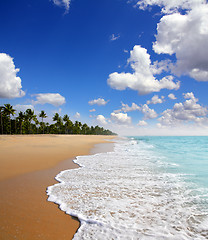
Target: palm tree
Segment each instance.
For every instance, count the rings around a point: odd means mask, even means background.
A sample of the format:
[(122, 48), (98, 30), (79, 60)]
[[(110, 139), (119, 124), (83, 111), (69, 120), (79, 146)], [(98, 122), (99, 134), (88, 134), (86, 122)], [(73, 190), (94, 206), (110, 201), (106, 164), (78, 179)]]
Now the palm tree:
[(41, 117), (42, 119), (43, 133), (44, 135), (44, 129), (43, 118), (44, 118), (48, 117), (47, 116), (45, 112), (45, 111), (42, 110), (40, 114), (39, 113), (39, 117)]
[(69, 117), (66, 113), (66, 115), (64, 115), (63, 120), (64, 122), (68, 122), (69, 121)]
[(82, 122), (75, 121), (75, 123), (73, 129), (73, 133), (78, 134), (80, 134), (80, 128), (82, 124), (80, 123)]
[(1, 122), (1, 134), (3, 134), (3, 124), (2, 115), (4, 110), (4, 106), (0, 106)]
[[(16, 122), (18, 125), (18, 133), (22, 134), (24, 133), (28, 134), (29, 133), (38, 133), (42, 132), (41, 125), (43, 128), (43, 134), (45, 130), (48, 133), (53, 133), (58, 134), (56, 133), (75, 134), (86, 134), (109, 135), (117, 135), (109, 130), (106, 130), (102, 127), (97, 126), (93, 127), (93, 126), (89, 127), (86, 123), (83, 124), (77, 120), (74, 124), (66, 113), (63, 118), (57, 113), (53, 116), (53, 120), (57, 123), (49, 125), (49, 123), (45, 123), (43, 119), (47, 117), (45, 111), (43, 110), (40, 112), (39, 117), (42, 118), (42, 122), (38, 122), (37, 117), (34, 113), (34, 110), (28, 109), (24, 113), (20, 111), (18, 116), (14, 120), (10, 118), (12, 114), (13, 116), (16, 110), (9, 104), (4, 104), (4, 106), (0, 106), (0, 117), (1, 130), (0, 130), (3, 135), (4, 131), (7, 135), (10, 131), (10, 134), (16, 133)], [(64, 120), (64, 125), (63, 123)]]
[(71, 134), (73, 130), (73, 122), (70, 120), (68, 115), (66, 115), (68, 114), (64, 115), (63, 120), (65, 123), (65, 133), (69, 134), (70, 133)]
[(65, 132), (66, 134), (66, 129), (68, 124), (67, 124), (70, 120), (69, 121), (69, 117), (66, 113), (66, 115), (64, 115), (63, 120), (65, 123)]
[(35, 119), (36, 117), (35, 113), (34, 115), (34, 110), (28, 109), (27, 109), (25, 113), (26, 118), (29, 120), (29, 124), (30, 132), (31, 134), (31, 121)]
[(35, 127), (33, 128), (37, 128), (36, 129), (33, 130), (33, 134), (34, 132), (34, 130), (36, 130), (36, 133), (38, 133), (38, 128), (36, 127), (40, 124), (38, 120), (36, 115), (34, 115), (33, 120), (35, 123), (33, 126)]
[(48, 129), (49, 125), (48, 121), (46, 124), (47, 130), (47, 135), (49, 133)]
[(92, 125), (90, 129), (90, 134), (93, 135), (95, 134), (95, 129)]
[(58, 132), (60, 133), (60, 129), (62, 124), (62, 118), (58, 115), (60, 114), (56, 113), (55, 114), (53, 118), (53, 121), (56, 121), (56, 126), (59, 130)]
[(53, 116), (53, 121), (57, 121), (57, 123), (60, 117), (58, 113), (55, 113), (54, 118)]
[(15, 115), (14, 114), (16, 110), (12, 108), (14, 107), (9, 104), (4, 104), (4, 113), (7, 115), (9, 115), (10, 127), (10, 135), (11, 133), (11, 115)]
[(88, 125), (86, 123), (82, 125), (82, 133), (85, 134), (86, 134), (88, 129), (89, 129)]
[(25, 118), (25, 114), (24, 113), (20, 111), (19, 113), (19, 117), (18, 115), (17, 120), (19, 121), (20, 125), (20, 132), (22, 135), (22, 123)]

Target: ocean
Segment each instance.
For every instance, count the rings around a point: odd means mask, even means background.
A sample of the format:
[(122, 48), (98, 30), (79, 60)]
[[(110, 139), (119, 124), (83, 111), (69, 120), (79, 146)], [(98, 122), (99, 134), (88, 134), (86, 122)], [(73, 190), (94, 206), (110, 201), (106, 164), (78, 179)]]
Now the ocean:
[(78, 156), (75, 161), (81, 168), (63, 171), (55, 177), (60, 183), (51, 186), (47, 188), (48, 200), (56, 203), (60, 205), (60, 209), (71, 215), (79, 218), (81, 226), (74, 237), (75, 240), (79, 239), (108, 240), (114, 239), (131, 240), (143, 239), (151, 240), (156, 239), (160, 240), (164, 239), (171, 240), (199, 240), (208, 239), (208, 137), (205, 136), (201, 137), (155, 137), (146, 136), (144, 137), (129, 137), (117, 139), (114, 145), (114, 151), (106, 153), (102, 153), (86, 156)]

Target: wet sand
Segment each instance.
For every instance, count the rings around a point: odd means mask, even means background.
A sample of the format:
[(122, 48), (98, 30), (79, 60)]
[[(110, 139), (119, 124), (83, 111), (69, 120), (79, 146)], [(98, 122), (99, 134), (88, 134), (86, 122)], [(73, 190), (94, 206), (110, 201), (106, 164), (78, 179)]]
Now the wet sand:
[[(78, 167), (72, 161), (76, 156), (89, 154), (95, 144), (107, 142), (104, 139), (111, 139), (114, 137), (104, 136), (45, 136), (0, 136), (0, 176), (0, 192), (1, 196), (0, 201), (0, 240), (7, 240), (14, 239), (23, 240), (30, 240), (41, 239), (47, 240), (72, 239), (72, 238), (79, 226), (79, 222), (63, 212), (59, 210), (57, 205), (47, 201), (46, 188), (57, 182), (53, 179), (61, 170)], [(109, 144), (103, 144), (102, 148), (98, 148), (94, 151), (98, 152), (105, 151), (104, 146)]]

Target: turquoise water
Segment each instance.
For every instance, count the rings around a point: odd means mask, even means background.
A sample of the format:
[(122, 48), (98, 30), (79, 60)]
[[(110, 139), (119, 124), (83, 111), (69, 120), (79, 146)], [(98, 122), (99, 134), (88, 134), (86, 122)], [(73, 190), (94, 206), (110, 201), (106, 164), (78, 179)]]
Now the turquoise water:
[(104, 240), (113, 240), (117, 239), (122, 240), (208, 240), (208, 137), (129, 137), (116, 140), (114, 146), (114, 151), (106, 153), (77, 157), (75, 161), (81, 167), (76, 169), (63, 171), (55, 177), (60, 183), (48, 187), (47, 192), (49, 196), (48, 200), (59, 204), (60, 209), (71, 215), (79, 218), (81, 225), (73, 240)]
[(175, 173), (179, 173), (190, 174), (185, 180), (196, 184), (200, 187), (208, 188), (208, 136), (185, 136), (187, 137), (181, 136), (177, 137), (173, 136), (169, 137), (147, 136), (149, 137), (133, 137), (134, 139), (148, 144), (154, 146), (151, 150), (153, 154), (158, 155), (164, 164), (168, 163), (171, 165), (164, 165), (165, 171), (169, 171)]

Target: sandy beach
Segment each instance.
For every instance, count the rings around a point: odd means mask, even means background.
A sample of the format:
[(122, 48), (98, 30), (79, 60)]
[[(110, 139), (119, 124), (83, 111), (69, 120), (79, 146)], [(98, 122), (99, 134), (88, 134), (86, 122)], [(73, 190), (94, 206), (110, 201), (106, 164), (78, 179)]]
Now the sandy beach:
[[(61, 170), (78, 167), (72, 161), (76, 156), (89, 154), (95, 144), (105, 143), (107, 139), (113, 139), (113, 136), (108, 136), (58, 135), (36, 135), (32, 136), (0, 136), (0, 191), (1, 196), (0, 201), (0, 239), (3, 240), (17, 239), (22, 240), (49, 239), (53, 240), (64, 239), (71, 239), (79, 226), (79, 222), (63, 212), (59, 210), (57, 205), (47, 201), (46, 188), (57, 182), (53, 179)], [(104, 151), (104, 149), (98, 149), (95, 151)]]

